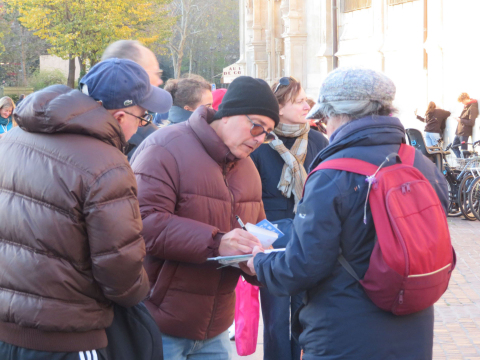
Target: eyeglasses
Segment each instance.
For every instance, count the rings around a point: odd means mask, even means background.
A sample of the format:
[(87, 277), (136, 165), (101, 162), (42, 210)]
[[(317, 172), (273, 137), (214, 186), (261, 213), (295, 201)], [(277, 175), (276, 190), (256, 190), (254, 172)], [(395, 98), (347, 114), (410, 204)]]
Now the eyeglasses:
[(274, 133), (265, 131), (264, 127), (262, 125), (254, 123), (250, 118), (248, 115), (245, 115), (250, 122), (252, 123), (252, 128), (251, 126), (250, 132), (253, 137), (257, 137), (263, 134), (266, 134), (265, 138), (263, 143), (269, 143), (275, 139)]
[(275, 95), (280, 86), (288, 86), (290, 83), (290, 77), (284, 77), (280, 78), (279, 82), (275, 89), (274, 93)]
[(153, 119), (153, 115), (146, 113), (145, 113), (144, 117), (141, 117), (133, 114), (126, 111), (123, 111), (126, 113), (130, 115), (135, 117), (140, 120), (140, 127), (142, 127), (146, 126), (151, 123)]
[(163, 74), (164, 70), (160, 69), (161, 70), (147, 70), (147, 72), (153, 73), (159, 76), (160, 78)]

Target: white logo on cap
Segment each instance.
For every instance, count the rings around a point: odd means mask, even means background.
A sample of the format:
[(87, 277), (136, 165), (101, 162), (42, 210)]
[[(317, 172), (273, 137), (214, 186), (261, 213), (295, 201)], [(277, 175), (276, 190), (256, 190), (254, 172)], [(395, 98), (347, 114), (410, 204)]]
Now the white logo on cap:
[(133, 102), (132, 100), (127, 100), (125, 101), (124, 102), (124, 106), (130, 106), (134, 103)]

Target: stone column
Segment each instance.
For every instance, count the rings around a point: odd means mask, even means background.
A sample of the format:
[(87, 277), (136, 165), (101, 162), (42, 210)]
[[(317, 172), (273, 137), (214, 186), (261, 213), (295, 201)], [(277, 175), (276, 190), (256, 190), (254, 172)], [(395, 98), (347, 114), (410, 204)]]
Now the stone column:
[(332, 0), (320, 0), (321, 4), (320, 13), (320, 20), (321, 28), (319, 36), (320, 44), (319, 50), (317, 54), (320, 60), (320, 70), (322, 81), (326, 77), (329, 72), (333, 70), (334, 66), (334, 54), (333, 47), (334, 41), (338, 41), (334, 36), (335, 32), (333, 31), (332, 24)]
[(282, 77), (284, 76), (284, 72), (283, 61), (282, 56), (284, 59), (283, 51), (284, 53), (284, 42), (283, 38), (275, 38), (275, 54), (276, 66), (275, 80), (277, 80)]
[(245, 0), (244, 12), (245, 16), (245, 37), (246, 47), (245, 51), (246, 55), (246, 75), (251, 76), (255, 76), (254, 56), (253, 39), (253, 0)]
[(288, 0), (288, 13), (285, 12), (287, 2), (282, 2), (282, 9), (284, 14), (282, 18), (284, 22), (284, 33), (282, 34), (285, 44), (285, 75), (294, 77), (306, 85), (306, 45), (307, 35), (305, 31), (304, 20), (304, 10), (300, 1), (298, 0)]
[(378, 65), (374, 66), (381, 71), (385, 71), (385, 58), (382, 50), (385, 40), (385, 0), (373, 0), (372, 3), (373, 12), (374, 30), (372, 42), (372, 55), (373, 61)]
[(272, 83), (273, 73), (273, 68), (274, 68), (272, 60), (272, 56), (271, 35), (271, 30), (267, 30), (265, 31), (266, 35), (266, 44), (267, 64), (267, 72), (266, 81), (270, 84)]
[(245, 68), (246, 63), (245, 48), (245, 33), (246, 29), (245, 16), (245, 6), (246, 8), (245, 0), (239, 0), (239, 42), (240, 40), (239, 47), (240, 52), (239, 57), (239, 61), (238, 59), (237, 63)]
[(263, 0), (253, 0), (253, 18), (252, 33), (253, 35), (251, 45), (253, 52), (254, 72), (254, 76), (263, 79), (267, 78), (268, 69), (267, 71), (268, 64), (266, 46), (266, 42), (264, 30), (265, 30), (263, 25), (267, 20), (263, 14), (266, 9), (262, 7)]
[(427, 80), (428, 92), (429, 97), (428, 101), (434, 101), (438, 107), (444, 108), (445, 104), (444, 93), (444, 75), (443, 70), (444, 66), (443, 61), (444, 54), (443, 53), (442, 35), (443, 31), (443, 0), (428, 1), (428, 35), (424, 45), (424, 47), (428, 55), (428, 76)]

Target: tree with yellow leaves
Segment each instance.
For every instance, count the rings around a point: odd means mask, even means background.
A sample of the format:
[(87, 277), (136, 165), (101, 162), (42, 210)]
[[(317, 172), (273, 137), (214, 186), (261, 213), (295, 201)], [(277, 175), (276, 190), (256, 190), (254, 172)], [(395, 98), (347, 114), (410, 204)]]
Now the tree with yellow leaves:
[(69, 70), (68, 85), (74, 87), (75, 57), (80, 57), (83, 69), (88, 60), (91, 66), (99, 60), (103, 51), (111, 42), (121, 39), (136, 39), (147, 45), (154, 42), (165, 42), (171, 33), (169, 29), (174, 20), (168, 21), (167, 13), (163, 8), (172, 0), (6, 0), (5, 2), (11, 11), (17, 10), (20, 14), (19, 20), (23, 26), (32, 31), (38, 36), (51, 44), (49, 53), (69, 60)]

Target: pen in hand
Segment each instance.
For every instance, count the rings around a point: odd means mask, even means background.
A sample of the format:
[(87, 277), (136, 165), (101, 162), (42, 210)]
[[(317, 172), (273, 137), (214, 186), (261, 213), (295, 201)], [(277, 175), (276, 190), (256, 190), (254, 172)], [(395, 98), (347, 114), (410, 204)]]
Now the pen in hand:
[(238, 215), (235, 215), (235, 216), (237, 220), (237, 221), (243, 230), (247, 231), (247, 230), (244, 224)]

